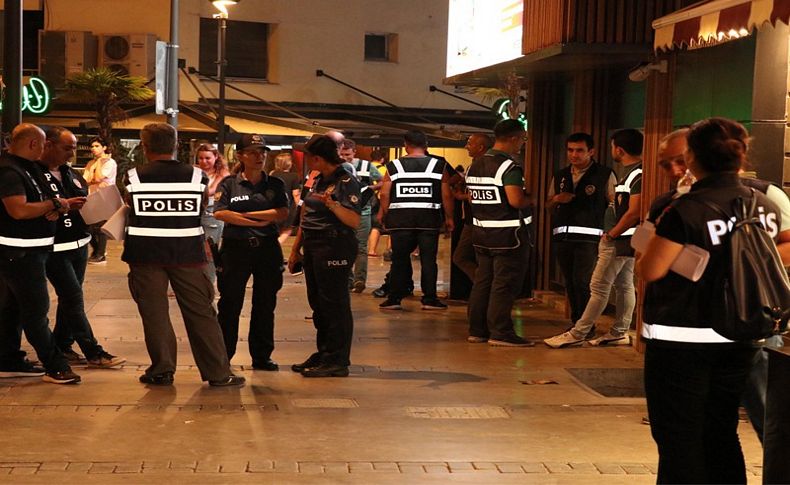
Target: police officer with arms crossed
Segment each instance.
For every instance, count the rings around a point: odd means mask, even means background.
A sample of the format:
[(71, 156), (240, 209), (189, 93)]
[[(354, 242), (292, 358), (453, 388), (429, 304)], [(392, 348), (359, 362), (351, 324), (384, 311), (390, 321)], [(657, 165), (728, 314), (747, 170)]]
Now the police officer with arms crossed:
[(129, 287), (142, 318), (146, 345), (152, 363), (139, 379), (142, 383), (156, 385), (171, 385), (176, 367), (176, 340), (168, 310), (168, 283), (172, 286), (183, 317), (193, 355), (202, 379), (213, 386), (241, 386), (246, 379), (232, 374), (213, 303), (213, 286), (205, 272), (207, 262), (201, 216), (207, 202), (207, 178), (200, 168), (173, 159), (177, 142), (177, 132), (172, 126), (162, 123), (153, 123), (145, 126), (141, 132), (141, 143), (147, 164), (127, 172), (125, 184), (130, 196), (130, 210), (122, 259), (129, 264)]
[[(53, 252), (49, 254), (46, 265), (48, 278), (58, 296), (55, 326), (53, 332), (56, 344), (71, 364), (87, 364), (91, 367), (106, 368), (116, 367), (124, 363), (126, 359), (109, 354), (98, 344), (85, 313), (82, 287), (88, 259), (88, 244), (91, 238), (87, 226), (78, 211), (85, 202), (88, 191), (86, 181), (66, 163), (74, 157), (77, 143), (75, 136), (69, 131), (61, 127), (47, 129), (45, 148), (39, 163), (49, 190), (54, 197), (68, 199), (70, 210), (58, 219)], [(86, 358), (76, 353), (70, 346), (76, 340)]]
[(471, 202), (473, 239), (478, 264), (469, 301), (468, 314), (470, 327), (468, 341), (472, 343), (487, 343), (496, 346), (527, 347), (535, 344), (515, 334), (511, 317), (512, 306), (523, 284), (528, 257), (527, 250), (529, 243), (526, 227), (532, 219), (521, 212), (533, 204), (525, 192), (522, 167), (511, 157), (523, 147), (526, 132), (523, 125), (517, 120), (503, 120), (494, 127), (495, 144), (484, 156), (476, 158), (470, 167), (466, 180)]
[(293, 273), (298, 262), (303, 261), (308, 300), (313, 312), (313, 322), (317, 332), (317, 350), (303, 362), (292, 366), (292, 370), (299, 372), (305, 377), (348, 377), (353, 329), (353, 323), (348, 286), (348, 279), (357, 250), (356, 230), (360, 222), (359, 195), (359, 182), (341, 166), (342, 162), (338, 154), (336, 142), (324, 135), (311, 140), (305, 147), (310, 167), (319, 171), (304, 199), (301, 224), (288, 261), (289, 270)]
[(234, 357), (238, 338), (239, 317), (242, 309), (247, 281), (253, 276), (252, 308), (249, 331), (249, 349), (254, 370), (278, 371), (278, 365), (270, 358), (274, 348), (274, 314), (278, 294), (283, 282), (283, 255), (278, 239), (277, 223), (286, 219), (288, 215), (288, 201), (283, 181), (276, 177), (270, 177), (263, 170), (267, 149), (264, 138), (256, 134), (246, 134), (236, 143), (236, 157), (243, 168), (238, 174), (224, 179), (217, 189), (215, 196), (215, 217), (225, 223), (220, 254), (218, 318), (223, 333), (229, 361)]
[[(727, 222), (720, 213), (734, 214), (733, 202), (738, 196), (751, 201), (751, 190), (740, 183), (738, 170), (746, 160), (748, 134), (741, 124), (722, 118), (711, 118), (694, 123), (688, 133), (687, 165), (698, 180), (687, 194), (675, 200), (658, 219), (655, 234), (637, 265), (637, 272), (647, 282), (642, 333), (646, 345), (645, 360), (645, 387), (652, 435), (658, 447), (659, 455), (658, 483), (746, 483), (744, 460), (737, 433), (739, 403), (756, 350), (754, 341), (731, 341), (715, 331), (709, 317), (711, 304), (721, 304), (721, 274), (730, 264), (730, 254), (724, 243), (727, 236)], [(671, 271), (670, 267), (686, 244), (693, 244), (708, 251), (710, 259), (701, 278), (693, 282)], [(754, 191), (758, 206), (765, 215), (766, 229), (780, 244), (790, 241), (790, 230), (781, 231), (781, 213), (762, 192)], [(719, 209), (709, 208), (707, 202)]]
[[(25, 123), (13, 128), (9, 149), (0, 158), (0, 270), (0, 377), (43, 376), (43, 381), (60, 384), (79, 383), (81, 377), (72, 372), (67, 360), (58, 349), (48, 326), (49, 299), (46, 276), (46, 259), (54, 243), (57, 217), (69, 210), (68, 200), (61, 198), (48, 198), (44, 181), (35, 162), (41, 156), (45, 142), (45, 133), (35, 125)], [(24, 359), (25, 354), (20, 348), (23, 328), (29, 343), (33, 346), (45, 369), (34, 366)]]
[(380, 194), (379, 218), (391, 235), (392, 249), (391, 283), (388, 298), (378, 307), (388, 310), (401, 310), (401, 299), (407, 295), (411, 264), (410, 254), (419, 247), (421, 267), (422, 310), (445, 310), (447, 305), (438, 300), (436, 288), (438, 272), (437, 258), (439, 234), (444, 226), (451, 234), (454, 226), (453, 213), (454, 200), (449, 184), (450, 176), (446, 161), (426, 154), (427, 140), (424, 132), (410, 131), (403, 136), (407, 156), (389, 162)]
[[(552, 212), (552, 238), (556, 258), (565, 282), (567, 296), (570, 306), (572, 326), (581, 318), (590, 297), (590, 281), (598, 256), (597, 246), (603, 234), (605, 211), (614, 198), (616, 179), (612, 170), (597, 163), (592, 158), (595, 153), (592, 137), (586, 133), (573, 133), (566, 140), (566, 148), (569, 165), (556, 173), (550, 186), (546, 208)], [(590, 332), (594, 336), (594, 326)]]

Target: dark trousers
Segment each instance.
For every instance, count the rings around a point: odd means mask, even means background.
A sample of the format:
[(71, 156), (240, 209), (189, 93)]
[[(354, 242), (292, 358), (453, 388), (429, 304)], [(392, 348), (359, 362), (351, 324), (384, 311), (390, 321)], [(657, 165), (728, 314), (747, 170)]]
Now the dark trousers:
[(469, 335), (481, 337), (500, 339), (515, 335), (511, 314), (513, 303), (520, 293), (527, 267), (527, 256), (526, 245), (522, 244), (520, 248), (509, 250), (494, 250), (479, 248), (475, 248), (478, 264), (468, 306)]
[(107, 237), (101, 230), (101, 228), (106, 221), (102, 221), (89, 226), (89, 232), (91, 235), (90, 247), (92, 248), (91, 257), (99, 257), (106, 256)]
[(88, 256), (88, 249), (87, 245), (77, 249), (49, 253), (46, 265), (46, 274), (58, 297), (58, 301), (56, 313), (56, 321), (53, 331), (56, 344), (61, 351), (67, 350), (76, 341), (86, 358), (91, 359), (97, 357), (103, 350), (95, 338), (84, 308), (83, 285)]
[(205, 266), (183, 267), (166, 267), (151, 265), (131, 265), (128, 277), (130, 291), (138, 307), (142, 320), (146, 346), (152, 363), (145, 372), (148, 376), (175, 372), (177, 360), (177, 342), (169, 315), (169, 305), (167, 293), (169, 283), (174, 292), (183, 317), (192, 353), (203, 380), (222, 380), (230, 375), (230, 367), (213, 303), (214, 296), (213, 285), (205, 272)]
[(737, 432), (739, 404), (756, 348), (736, 348), (712, 344), (703, 349), (688, 349), (666, 348), (648, 343), (645, 355), (645, 388), (652, 435), (658, 447), (659, 457), (658, 483), (716, 483), (723, 484), (746, 483), (745, 464)]
[(47, 252), (32, 252), (17, 258), (0, 258), (0, 367), (4, 366), (24, 358), (24, 353), (20, 352), (21, 334), (23, 330), (28, 341), (34, 348), (39, 360), (48, 372), (58, 372), (68, 370), (69, 366), (65, 358), (55, 344), (54, 338), (50, 330), (48, 317), (49, 303), (46, 274)]
[(392, 282), (390, 290), (391, 298), (399, 300), (408, 295), (408, 285), (411, 273), (411, 265), (410, 254), (419, 247), (421, 268), (421, 286), (424, 300), (436, 299), (437, 295), (436, 289), (438, 272), (437, 260), (439, 232), (432, 230), (393, 230), (390, 234), (392, 242), (392, 257), (391, 272)]
[[(753, 363), (744, 393), (742, 397), (742, 404), (748, 413), (749, 419), (757, 435), (761, 442), (763, 441), (765, 422), (766, 399), (768, 379), (768, 353), (763, 349), (755, 353)], [(783, 338), (779, 335), (765, 339), (764, 347), (780, 348), (784, 346)]]
[(581, 318), (590, 297), (590, 281), (596, 264), (598, 253), (598, 247), (597, 242), (562, 241), (555, 241), (554, 245), (556, 258), (564, 278), (567, 296), (569, 301), (571, 312), (571, 322), (574, 323)]
[(353, 334), (353, 318), (350, 305), (350, 297), (348, 287), (348, 279), (357, 251), (357, 242), (354, 232), (339, 234), (332, 230), (316, 235), (305, 234), (304, 245), (304, 270), (308, 301), (313, 311), (313, 322), (317, 332), (317, 348), (322, 364), (350, 366), (350, 352)]
[[(253, 276), (252, 307), (248, 336), (249, 349), (253, 364), (264, 363), (269, 359), (274, 349), (274, 314), (277, 301), (277, 292), (281, 289), (283, 282), (283, 255), (277, 237), (246, 240), (224, 239), (222, 244), (220, 269), (217, 280), (220, 297), (218, 304), (218, 320), (222, 331), (229, 361), (235, 355), (238, 338), (239, 318), (242, 308), (248, 279)], [(259, 245), (252, 247), (250, 243)]]
[(477, 266), (476, 252), (472, 242), (474, 227), (472, 224), (464, 224), (460, 237), (452, 256), (452, 262), (466, 274), (469, 279), (474, 282), (475, 278), (475, 273)]

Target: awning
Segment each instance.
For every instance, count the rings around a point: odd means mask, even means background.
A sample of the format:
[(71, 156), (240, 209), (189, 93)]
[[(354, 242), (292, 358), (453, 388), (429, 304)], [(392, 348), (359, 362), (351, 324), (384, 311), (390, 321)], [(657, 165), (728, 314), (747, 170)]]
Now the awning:
[(753, 30), (769, 23), (773, 25), (778, 21), (787, 24), (790, 17), (790, 0), (705, 0), (655, 20), (652, 25), (655, 30), (654, 47), (655, 51), (664, 51), (686, 47), (692, 49), (710, 46), (749, 35)]

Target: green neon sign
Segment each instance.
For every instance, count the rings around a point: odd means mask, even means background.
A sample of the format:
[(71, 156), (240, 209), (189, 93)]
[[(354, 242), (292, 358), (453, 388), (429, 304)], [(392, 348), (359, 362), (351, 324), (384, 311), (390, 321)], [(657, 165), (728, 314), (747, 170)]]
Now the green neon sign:
[[(509, 114), (508, 107), (512, 101), (507, 98), (503, 98), (496, 101), (493, 107), (500, 121), (505, 120), (511, 119)], [(528, 123), (526, 117), (523, 113), (520, 113), (516, 119), (527, 129), (527, 125)]]
[[(50, 109), (51, 99), (50, 91), (47, 85), (41, 78), (35, 77), (31, 77), (27, 85), (22, 86), (22, 92), (21, 111), (33, 114), (41, 114), (45, 113)], [(0, 103), (0, 111), (2, 111), (2, 103)]]

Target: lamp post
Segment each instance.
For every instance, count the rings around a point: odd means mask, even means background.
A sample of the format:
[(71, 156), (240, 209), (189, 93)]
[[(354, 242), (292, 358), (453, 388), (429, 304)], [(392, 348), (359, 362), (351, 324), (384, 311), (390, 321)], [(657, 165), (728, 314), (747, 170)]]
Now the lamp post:
[(226, 58), (226, 37), (228, 13), (227, 6), (236, 5), (241, 0), (209, 0), (219, 12), (213, 16), (219, 20), (218, 41), (218, 56), (219, 102), (217, 119), (218, 125), (218, 134), (217, 138), (218, 152), (224, 156), (225, 134), (225, 111), (226, 95), (225, 91), (226, 87), (225, 75), (227, 61)]

